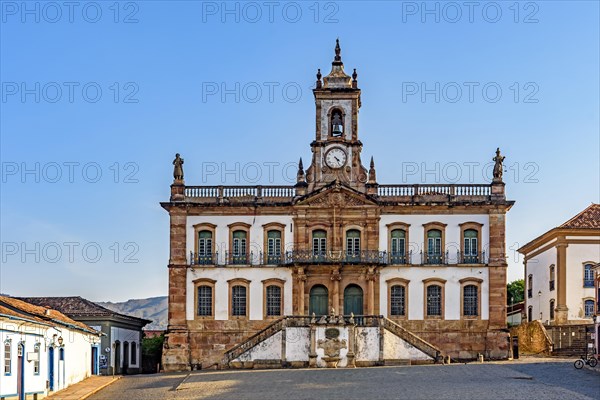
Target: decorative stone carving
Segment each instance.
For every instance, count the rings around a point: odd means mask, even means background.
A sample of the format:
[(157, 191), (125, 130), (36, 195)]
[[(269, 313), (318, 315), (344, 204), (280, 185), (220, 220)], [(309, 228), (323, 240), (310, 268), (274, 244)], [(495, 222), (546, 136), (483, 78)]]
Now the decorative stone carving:
[(317, 347), (323, 349), (325, 356), (321, 358), (326, 364), (327, 368), (337, 368), (337, 365), (340, 359), (340, 353), (341, 349), (347, 349), (347, 343), (345, 339), (339, 340), (339, 333), (340, 335), (339, 329), (335, 328), (330, 328), (325, 331), (326, 339), (319, 339), (317, 342)]

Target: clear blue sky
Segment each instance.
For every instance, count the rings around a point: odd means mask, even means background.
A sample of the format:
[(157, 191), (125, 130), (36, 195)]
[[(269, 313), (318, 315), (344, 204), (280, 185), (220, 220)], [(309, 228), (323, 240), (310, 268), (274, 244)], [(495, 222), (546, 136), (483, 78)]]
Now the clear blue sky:
[[(491, 160), (498, 145), (506, 156), (507, 196), (517, 202), (508, 215), (507, 232), (510, 280), (522, 277), (522, 264), (512, 250), (571, 217), (591, 203), (599, 201), (599, 10), (597, 1), (573, 2), (479, 2), (472, 11), (463, 3), (427, 3), (429, 15), (420, 2), (274, 2), (271, 9), (263, 2), (227, 3), (228, 12), (221, 2), (173, 1), (105, 2), (77, 2), (73, 9), (36, 2), (1, 2), (0, 36), (2, 193), (1, 198), (2, 267), (0, 273), (0, 292), (16, 295), (79, 295), (94, 300), (115, 301), (166, 294), (169, 221), (159, 202), (168, 200), (174, 154), (179, 151), (185, 160), (186, 184), (287, 184), (284, 166), (302, 156), (307, 167), (314, 130), (314, 103), (312, 93), (316, 70), (329, 71), (336, 36), (340, 38), (347, 73), (357, 68), (362, 96), (359, 134), (364, 144), (363, 163), (374, 155), (380, 183), (468, 182), (469, 163), (474, 163), (475, 182), (485, 183), (481, 168)], [(212, 167), (234, 169), (239, 161), (239, 174), (208, 174)], [(439, 174), (420, 175), (423, 169), (435, 170), (439, 162)], [(233, 92), (221, 97), (222, 84)], [(261, 166), (262, 174), (257, 180), (255, 163)], [(265, 163), (273, 163), (273, 180)], [(430, 90), (423, 100), (421, 90)]]

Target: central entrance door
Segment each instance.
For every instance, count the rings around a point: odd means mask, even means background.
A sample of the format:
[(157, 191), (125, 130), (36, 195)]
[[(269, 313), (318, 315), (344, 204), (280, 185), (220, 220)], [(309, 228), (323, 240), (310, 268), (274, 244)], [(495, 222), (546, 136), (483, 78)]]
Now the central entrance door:
[(311, 288), (310, 292), (309, 307), (309, 315), (315, 314), (317, 316), (328, 315), (328, 290), (325, 286), (321, 285), (316, 285)]
[(344, 315), (349, 315), (352, 313), (355, 315), (363, 315), (363, 292), (360, 286), (352, 284), (346, 287), (344, 291)]

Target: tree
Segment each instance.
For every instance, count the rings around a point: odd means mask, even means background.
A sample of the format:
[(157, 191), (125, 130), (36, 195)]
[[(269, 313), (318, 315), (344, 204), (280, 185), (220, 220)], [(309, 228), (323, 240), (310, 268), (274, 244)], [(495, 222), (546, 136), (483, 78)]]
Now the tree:
[(524, 279), (520, 279), (514, 281), (507, 284), (507, 305), (514, 304), (524, 301), (525, 285)]

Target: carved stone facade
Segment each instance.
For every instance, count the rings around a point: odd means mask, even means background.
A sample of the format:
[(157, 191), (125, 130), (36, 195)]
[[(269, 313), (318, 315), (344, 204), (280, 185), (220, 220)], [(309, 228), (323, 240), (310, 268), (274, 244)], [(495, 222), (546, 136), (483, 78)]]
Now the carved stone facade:
[[(501, 175), (489, 184), (467, 185), (378, 185), (373, 159), (368, 170), (361, 163), (362, 144), (358, 135), (358, 111), (361, 105), (356, 72), (351, 77), (345, 74), (338, 42), (331, 73), (321, 81), (320, 71), (314, 92), (316, 105), (316, 137), (311, 144), (312, 162), (305, 172), (300, 159), (296, 186), (185, 186), (181, 163), (171, 190), (171, 201), (160, 204), (171, 216), (169, 276), (169, 324), (163, 362), (166, 370), (181, 370), (218, 365), (226, 353), (263, 329), (269, 329), (284, 316), (326, 315), (333, 309), (336, 315), (357, 315), (356, 324), (362, 324), (362, 316), (381, 316), (387, 318), (457, 359), (474, 359), (479, 352), (490, 358), (508, 357), (508, 335), (506, 329), (506, 296), (505, 217), (513, 202), (506, 200)], [(498, 151), (496, 158), (501, 168), (502, 157)]]

